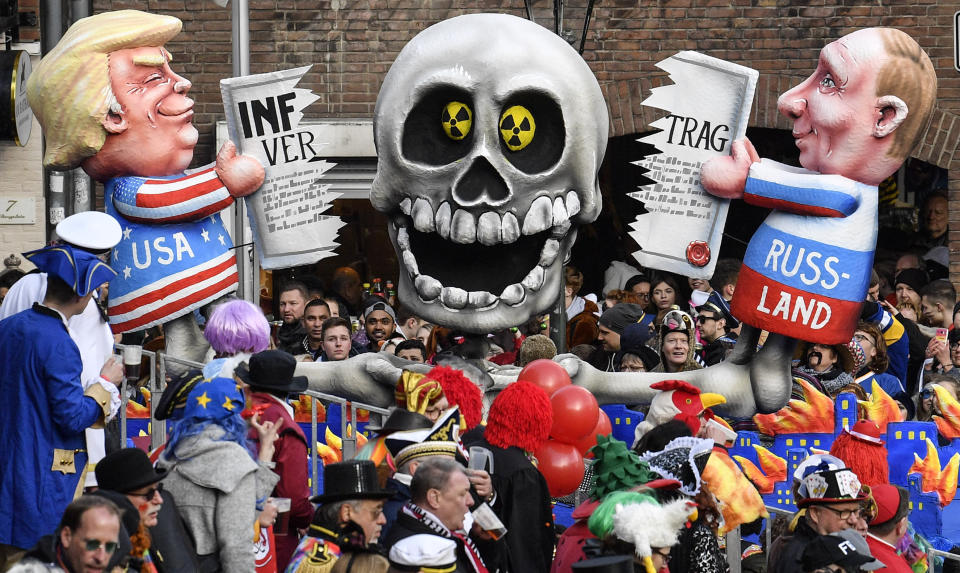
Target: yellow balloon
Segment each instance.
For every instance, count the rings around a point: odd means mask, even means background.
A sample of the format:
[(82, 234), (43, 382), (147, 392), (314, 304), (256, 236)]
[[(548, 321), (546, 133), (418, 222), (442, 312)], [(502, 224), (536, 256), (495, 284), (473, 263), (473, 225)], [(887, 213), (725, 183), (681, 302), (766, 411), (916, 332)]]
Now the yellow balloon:
[(526, 108), (517, 104), (505, 110), (501, 116), (499, 127), (504, 142), (511, 151), (518, 151), (524, 149), (533, 139), (535, 134), (536, 126), (532, 113)]

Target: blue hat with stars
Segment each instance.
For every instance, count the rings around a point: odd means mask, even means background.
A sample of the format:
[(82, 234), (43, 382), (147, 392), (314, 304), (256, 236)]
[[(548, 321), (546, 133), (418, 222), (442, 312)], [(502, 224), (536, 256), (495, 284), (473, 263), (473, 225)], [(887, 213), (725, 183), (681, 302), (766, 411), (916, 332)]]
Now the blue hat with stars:
[(28, 252), (22, 254), (42, 272), (57, 276), (68, 284), (81, 297), (116, 277), (118, 273), (92, 253), (66, 245), (55, 245)]
[(244, 408), (244, 400), (235, 380), (224, 377), (217, 377), (202, 381), (196, 384), (189, 394), (185, 405), (184, 418), (215, 420), (221, 420), (235, 414), (239, 414)]

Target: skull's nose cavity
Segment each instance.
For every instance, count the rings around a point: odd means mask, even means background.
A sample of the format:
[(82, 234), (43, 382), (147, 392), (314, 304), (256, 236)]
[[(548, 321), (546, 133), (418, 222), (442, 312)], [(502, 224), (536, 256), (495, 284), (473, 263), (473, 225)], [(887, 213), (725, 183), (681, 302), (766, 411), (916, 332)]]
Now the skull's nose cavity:
[(456, 183), (453, 190), (453, 197), (461, 206), (471, 206), (482, 203), (496, 206), (506, 203), (511, 197), (510, 191), (505, 181), (485, 157), (476, 157), (471, 166), (460, 178)]

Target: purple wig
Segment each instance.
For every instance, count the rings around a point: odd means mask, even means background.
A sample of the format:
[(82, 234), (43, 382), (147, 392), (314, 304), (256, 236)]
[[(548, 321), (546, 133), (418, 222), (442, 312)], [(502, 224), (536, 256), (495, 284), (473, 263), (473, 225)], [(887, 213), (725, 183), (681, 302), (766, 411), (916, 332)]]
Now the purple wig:
[(215, 308), (206, 323), (203, 334), (218, 355), (234, 355), (242, 352), (251, 353), (261, 352), (269, 347), (270, 339), (270, 327), (264, 315), (256, 305), (244, 300), (231, 300), (220, 305)]

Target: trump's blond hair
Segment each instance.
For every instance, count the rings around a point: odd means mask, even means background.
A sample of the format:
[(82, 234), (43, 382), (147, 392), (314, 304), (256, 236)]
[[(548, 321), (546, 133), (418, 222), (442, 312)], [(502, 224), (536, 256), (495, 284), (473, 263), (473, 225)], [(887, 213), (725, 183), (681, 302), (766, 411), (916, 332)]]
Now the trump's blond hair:
[(99, 151), (104, 144), (107, 133), (102, 124), (109, 111), (120, 112), (111, 87), (108, 56), (110, 52), (130, 48), (162, 46), (178, 34), (183, 24), (176, 17), (151, 14), (134, 10), (123, 10), (103, 13), (82, 19), (73, 24), (54, 48), (41, 60), (27, 81), (27, 94), (32, 109), (44, 131), (46, 146), (43, 162), (45, 167), (58, 170), (72, 169)]

